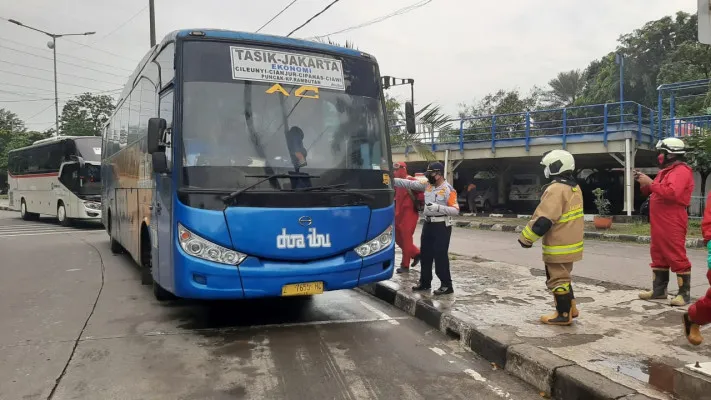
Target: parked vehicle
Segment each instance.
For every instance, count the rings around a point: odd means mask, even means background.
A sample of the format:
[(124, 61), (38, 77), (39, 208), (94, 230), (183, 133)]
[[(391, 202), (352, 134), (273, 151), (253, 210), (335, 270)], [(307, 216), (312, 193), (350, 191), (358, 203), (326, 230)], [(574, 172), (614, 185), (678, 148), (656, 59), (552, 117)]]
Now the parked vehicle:
[(512, 177), (511, 185), (508, 198), (510, 207), (511, 207), (518, 211), (527, 211), (538, 202), (543, 191), (542, 188), (545, 183), (543, 181), (543, 177), (535, 174), (514, 174)]
[(489, 212), (493, 210), (494, 206), (498, 204), (498, 187), (496, 175), (485, 172), (476, 173), (473, 180), (466, 184), (458, 194), (458, 202), (462, 211), (470, 211), (467, 199), (467, 194), (466, 189), (471, 182), (475, 185), (475, 198), (476, 206), (478, 211)]

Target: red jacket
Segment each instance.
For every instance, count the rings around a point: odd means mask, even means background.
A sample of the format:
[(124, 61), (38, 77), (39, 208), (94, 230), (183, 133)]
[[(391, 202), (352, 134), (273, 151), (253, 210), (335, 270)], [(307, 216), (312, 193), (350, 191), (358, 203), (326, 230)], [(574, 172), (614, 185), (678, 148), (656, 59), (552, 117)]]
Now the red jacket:
[[(413, 202), (407, 190), (408, 189), (396, 187), (395, 190), (395, 202), (396, 206), (395, 215), (396, 220), (400, 220), (401, 217), (407, 214), (414, 215), (418, 215), (418, 211), (416, 210)], [(412, 191), (415, 196), (421, 203), (424, 202), (424, 192)], [(409, 175), (404, 179), (413, 180), (417, 179)]]

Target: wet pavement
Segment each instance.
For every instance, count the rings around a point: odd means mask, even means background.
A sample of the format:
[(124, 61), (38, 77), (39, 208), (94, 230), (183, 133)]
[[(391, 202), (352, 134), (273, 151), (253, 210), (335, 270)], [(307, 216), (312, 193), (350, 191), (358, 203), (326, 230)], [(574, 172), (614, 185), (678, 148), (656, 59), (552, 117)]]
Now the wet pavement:
[[(575, 264), (575, 274), (578, 276), (642, 288), (651, 287), (652, 275), (650, 267), (649, 245), (591, 240), (585, 240), (584, 260)], [(470, 257), (475, 257), (531, 267), (544, 271), (544, 266), (541, 257), (540, 241), (530, 249), (523, 249), (517, 242), (517, 233), (492, 231), (462, 228), (453, 228), (450, 246), (450, 252)], [(692, 264), (692, 296), (699, 297), (704, 295), (709, 286), (706, 276), (706, 251), (698, 249), (687, 249), (687, 254)], [(676, 293), (677, 289), (675, 278), (669, 284), (669, 291)], [(415, 241), (419, 246), (420, 225), (415, 235)]]
[[(540, 346), (565, 359), (573, 361), (585, 368), (599, 373), (617, 382), (652, 397), (663, 399), (669, 397), (655, 388), (665, 389), (673, 386), (673, 369), (690, 363), (711, 361), (711, 349), (707, 346), (694, 347), (689, 345), (682, 333), (681, 318), (685, 308), (672, 308), (664, 301), (643, 301), (638, 299), (636, 290), (618, 285), (583, 279), (574, 280), (575, 292), (580, 314), (571, 327), (546, 326), (539, 322), (540, 315), (550, 313), (554, 308), (552, 296), (546, 289), (544, 273), (536, 268), (499, 262), (475, 260), (459, 256), (452, 256), (451, 267), (455, 294), (433, 298), (430, 294), (414, 294), (414, 298), (429, 298), (440, 308), (456, 314), (478, 329), (491, 327), (511, 332), (529, 344)], [(395, 276), (392, 280), (407, 292), (419, 279), (419, 268), (408, 273)], [(435, 288), (440, 285), (436, 277), (431, 284)], [(536, 263), (532, 256), (529, 263)], [(704, 330), (710, 337), (711, 331)]]
[(0, 252), (3, 256), (0, 294), (0, 400), (69, 399), (310, 399), (470, 399), (475, 392), (478, 399), (539, 399), (537, 391), (463, 348), (456, 338), (450, 338), (398, 310), (357, 290), (333, 292), (307, 299), (303, 298), (224, 302), (177, 301), (158, 304), (149, 287), (140, 285), (140, 274), (128, 256), (111, 256), (107, 234), (97, 227), (61, 228), (54, 221), (22, 222), (17, 213), (0, 211)]

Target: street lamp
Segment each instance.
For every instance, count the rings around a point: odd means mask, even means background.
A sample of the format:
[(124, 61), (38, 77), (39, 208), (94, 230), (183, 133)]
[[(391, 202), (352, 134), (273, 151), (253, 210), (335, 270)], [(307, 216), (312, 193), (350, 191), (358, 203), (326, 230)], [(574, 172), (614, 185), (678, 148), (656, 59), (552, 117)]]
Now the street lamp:
[(620, 112), (620, 122), (623, 122), (624, 107), (624, 56), (622, 53), (616, 53), (616, 58), (615, 62), (619, 65), (619, 90)]
[(32, 27), (26, 25), (16, 20), (8, 19), (9, 22), (44, 34), (52, 38), (52, 41), (47, 43), (48, 47), (53, 50), (54, 70), (54, 80), (55, 102), (55, 127), (56, 131), (55, 135), (59, 135), (58, 112), (58, 100), (57, 77), (56, 43), (57, 38), (68, 36), (86, 36), (95, 34), (95, 32), (74, 33), (54, 34)]

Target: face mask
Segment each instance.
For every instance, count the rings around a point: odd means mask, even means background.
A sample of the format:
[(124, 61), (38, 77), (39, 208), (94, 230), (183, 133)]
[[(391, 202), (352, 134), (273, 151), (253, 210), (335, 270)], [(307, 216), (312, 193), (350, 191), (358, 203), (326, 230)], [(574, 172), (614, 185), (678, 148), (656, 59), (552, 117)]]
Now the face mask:
[(658, 164), (660, 165), (660, 166), (664, 164), (666, 160), (664, 154), (659, 154), (657, 157)]
[(435, 174), (428, 174), (427, 177), (428, 182), (432, 185), (436, 184), (436, 181)]

